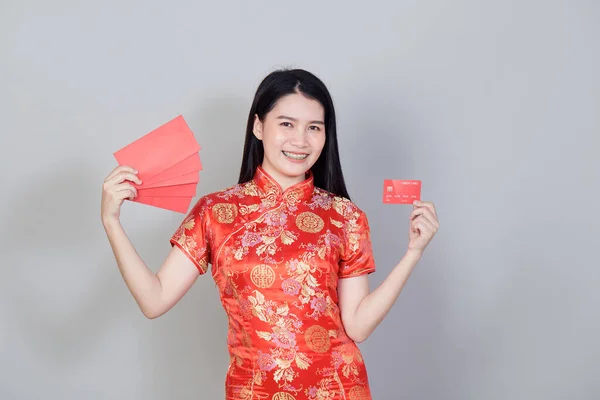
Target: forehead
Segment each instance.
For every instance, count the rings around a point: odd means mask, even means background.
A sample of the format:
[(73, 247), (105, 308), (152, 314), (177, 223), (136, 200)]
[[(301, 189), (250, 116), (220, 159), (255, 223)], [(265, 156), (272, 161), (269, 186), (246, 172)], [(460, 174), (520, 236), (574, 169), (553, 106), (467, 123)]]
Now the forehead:
[(308, 98), (300, 94), (295, 93), (293, 94), (287, 95), (281, 98), (270, 113), (270, 116), (275, 118), (282, 115), (302, 120), (324, 120), (324, 109), (318, 101)]

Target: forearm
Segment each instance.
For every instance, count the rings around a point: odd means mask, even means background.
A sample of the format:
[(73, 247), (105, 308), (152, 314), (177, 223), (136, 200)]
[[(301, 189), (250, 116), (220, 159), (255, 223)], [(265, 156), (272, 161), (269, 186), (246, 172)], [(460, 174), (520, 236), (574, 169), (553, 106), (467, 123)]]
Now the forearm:
[(128, 288), (144, 315), (150, 318), (154, 318), (160, 314), (159, 307), (159, 302), (161, 295), (161, 284), (158, 278), (147, 266), (137, 252), (120, 223), (118, 220), (102, 221), (120, 272)]
[(372, 333), (381, 322), (390, 310), (400, 294), (412, 271), (421, 257), (421, 253), (408, 251), (405, 255), (379, 287), (362, 299), (357, 308), (353, 318), (357, 333), (358, 341), (363, 341)]

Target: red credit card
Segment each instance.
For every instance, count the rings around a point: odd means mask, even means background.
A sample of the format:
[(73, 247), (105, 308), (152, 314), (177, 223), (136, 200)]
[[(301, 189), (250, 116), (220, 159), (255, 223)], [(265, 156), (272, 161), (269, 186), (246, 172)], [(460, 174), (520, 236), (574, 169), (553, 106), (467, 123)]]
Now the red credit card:
[(420, 200), (421, 194), (421, 180), (384, 180), (383, 195), (383, 204), (412, 204), (414, 200)]

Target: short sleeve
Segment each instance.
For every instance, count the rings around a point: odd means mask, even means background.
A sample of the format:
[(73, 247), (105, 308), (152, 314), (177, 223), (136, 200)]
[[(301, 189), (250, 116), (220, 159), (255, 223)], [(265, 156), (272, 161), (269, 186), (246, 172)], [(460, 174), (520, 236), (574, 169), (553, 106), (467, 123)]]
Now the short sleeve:
[(373, 253), (368, 220), (364, 212), (358, 211), (358, 217), (347, 221), (344, 236), (344, 247), (342, 256), (340, 257), (338, 277), (343, 278), (357, 276), (372, 273), (376, 271)]
[(170, 241), (171, 245), (179, 247), (184, 253), (196, 266), (201, 274), (206, 273), (211, 259), (211, 253), (210, 248), (211, 236), (207, 197), (202, 197), (194, 206), (171, 237)]

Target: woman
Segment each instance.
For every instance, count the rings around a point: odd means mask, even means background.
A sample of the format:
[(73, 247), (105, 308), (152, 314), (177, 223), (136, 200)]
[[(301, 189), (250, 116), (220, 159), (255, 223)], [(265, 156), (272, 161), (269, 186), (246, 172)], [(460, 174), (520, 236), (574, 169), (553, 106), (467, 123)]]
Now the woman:
[(370, 293), (367, 275), (375, 271), (367, 216), (349, 199), (339, 160), (334, 107), (327, 89), (317, 77), (304, 70), (281, 70), (269, 74), (259, 86), (249, 114), (242, 164), (238, 185), (201, 197), (171, 238), (172, 249), (156, 275), (144, 264), (119, 223), (119, 210), (124, 199), (136, 197), (136, 189), (129, 181), (142, 184), (132, 167), (118, 166), (105, 180), (102, 199), (102, 220), (123, 278), (145, 317), (156, 318), (171, 309), (189, 289), (198, 276), (208, 272), (209, 264), (229, 321), (228, 346), (231, 360), (226, 377), (226, 399), (267, 399), (271, 400), (334, 399), (364, 400), (371, 398), (367, 373), (357, 343), (367, 339), (391, 308), (402, 288), (439, 226), (434, 205), (429, 202), (415, 202), (409, 223), (409, 243), (405, 255), (379, 287)]

